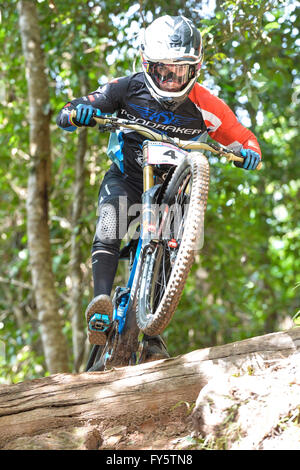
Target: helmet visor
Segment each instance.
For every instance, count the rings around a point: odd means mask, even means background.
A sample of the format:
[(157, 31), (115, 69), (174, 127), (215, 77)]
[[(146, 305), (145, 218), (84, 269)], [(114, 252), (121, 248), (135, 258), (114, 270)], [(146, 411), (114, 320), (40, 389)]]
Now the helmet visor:
[(185, 86), (195, 75), (195, 66), (187, 64), (180, 65), (176, 64), (150, 63), (149, 66), (149, 74), (158, 88), (164, 91), (176, 92), (182, 90)]

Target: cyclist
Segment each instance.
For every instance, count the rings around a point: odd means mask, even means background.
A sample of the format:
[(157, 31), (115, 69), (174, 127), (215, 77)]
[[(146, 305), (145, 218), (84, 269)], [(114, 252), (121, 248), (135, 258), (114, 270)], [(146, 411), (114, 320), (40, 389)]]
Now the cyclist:
[[(190, 20), (182, 16), (171, 16), (167, 15), (158, 18), (141, 32), (140, 50), (142, 63), (142, 72), (115, 79), (100, 87), (86, 96), (68, 102), (60, 112), (57, 118), (57, 125), (67, 131), (75, 131), (78, 127), (85, 126), (94, 127), (96, 123), (93, 118), (93, 112), (97, 115), (113, 113), (120, 117), (129, 119), (170, 136), (188, 140), (204, 138), (207, 134), (222, 145), (232, 150), (240, 150), (245, 159), (242, 164), (235, 164), (247, 170), (254, 170), (260, 161), (261, 153), (257, 140), (251, 131), (240, 124), (231, 109), (221, 100), (197, 82), (203, 61), (202, 39), (198, 30)], [(98, 331), (88, 329), (89, 340), (93, 344), (104, 344), (106, 340), (106, 331), (112, 319), (113, 308), (110, 296), (118, 263), (121, 240), (125, 235), (131, 218), (126, 215), (126, 224), (120, 222), (124, 211), (120, 202), (126, 200), (128, 210), (134, 204), (140, 202), (143, 189), (142, 178), (142, 136), (131, 130), (111, 134), (107, 152), (113, 162), (104, 178), (99, 191), (99, 209), (95, 235), (92, 246), (92, 268), (94, 288), (94, 298), (89, 304), (86, 311), (87, 324), (95, 313), (100, 314), (102, 322), (98, 323)], [(148, 342), (146, 361), (169, 357), (166, 346), (160, 336), (150, 337), (143, 336)], [(72, 118), (70, 114), (72, 110), (76, 110), (76, 117)]]

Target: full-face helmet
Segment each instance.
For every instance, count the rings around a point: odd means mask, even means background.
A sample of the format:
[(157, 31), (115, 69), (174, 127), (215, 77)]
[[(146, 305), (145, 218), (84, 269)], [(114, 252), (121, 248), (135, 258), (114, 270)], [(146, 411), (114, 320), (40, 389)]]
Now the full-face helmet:
[(140, 46), (142, 63), (146, 84), (152, 96), (157, 100), (167, 109), (175, 109), (186, 100), (199, 75), (203, 60), (203, 51), (201, 34), (190, 20), (182, 16), (172, 16), (166, 15), (157, 19), (145, 29), (141, 32), (141, 42)]

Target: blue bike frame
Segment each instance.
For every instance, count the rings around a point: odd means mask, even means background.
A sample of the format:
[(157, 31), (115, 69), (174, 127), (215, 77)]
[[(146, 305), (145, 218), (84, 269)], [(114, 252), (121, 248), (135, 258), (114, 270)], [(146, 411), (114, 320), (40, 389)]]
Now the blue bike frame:
[(118, 305), (114, 305), (113, 320), (117, 320), (119, 322), (118, 331), (120, 335), (125, 327), (126, 318), (129, 308), (132, 308), (135, 304), (136, 297), (140, 278), (140, 268), (145, 251), (149, 248), (152, 240), (156, 238), (154, 234), (156, 225), (156, 220), (153, 220), (152, 205), (158, 192), (161, 187), (161, 184), (154, 184), (154, 177), (153, 168), (151, 165), (147, 165), (146, 160), (148, 140), (143, 143), (144, 165), (143, 171), (144, 173), (144, 191), (142, 197), (142, 217), (141, 221), (140, 234), (131, 271), (129, 277), (127, 285), (124, 289), (119, 287), (118, 296), (122, 297)]
[(132, 304), (132, 302), (136, 289), (132, 289), (133, 285), (137, 286), (137, 282), (134, 282), (137, 271), (137, 268), (139, 264), (142, 247), (143, 242), (142, 237), (140, 237), (138, 243), (133, 264), (126, 287), (120, 289), (124, 291), (122, 298), (118, 306), (114, 306), (113, 321), (117, 320), (119, 322), (118, 331), (120, 335), (123, 330), (126, 320), (126, 316), (128, 309)]

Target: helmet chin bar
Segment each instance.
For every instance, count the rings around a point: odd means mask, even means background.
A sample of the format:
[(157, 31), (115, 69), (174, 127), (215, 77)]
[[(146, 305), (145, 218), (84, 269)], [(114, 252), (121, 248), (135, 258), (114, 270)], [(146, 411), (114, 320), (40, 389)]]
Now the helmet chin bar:
[(154, 89), (149, 85), (147, 78), (146, 78), (145, 82), (148, 89), (152, 97), (158, 101), (161, 106), (165, 109), (171, 111), (173, 111), (179, 107), (188, 97), (188, 95), (192, 88), (192, 85), (190, 88), (185, 94), (180, 96), (175, 99), (174, 97), (168, 96), (167, 97), (167, 92), (165, 97), (160, 94), (156, 93)]

